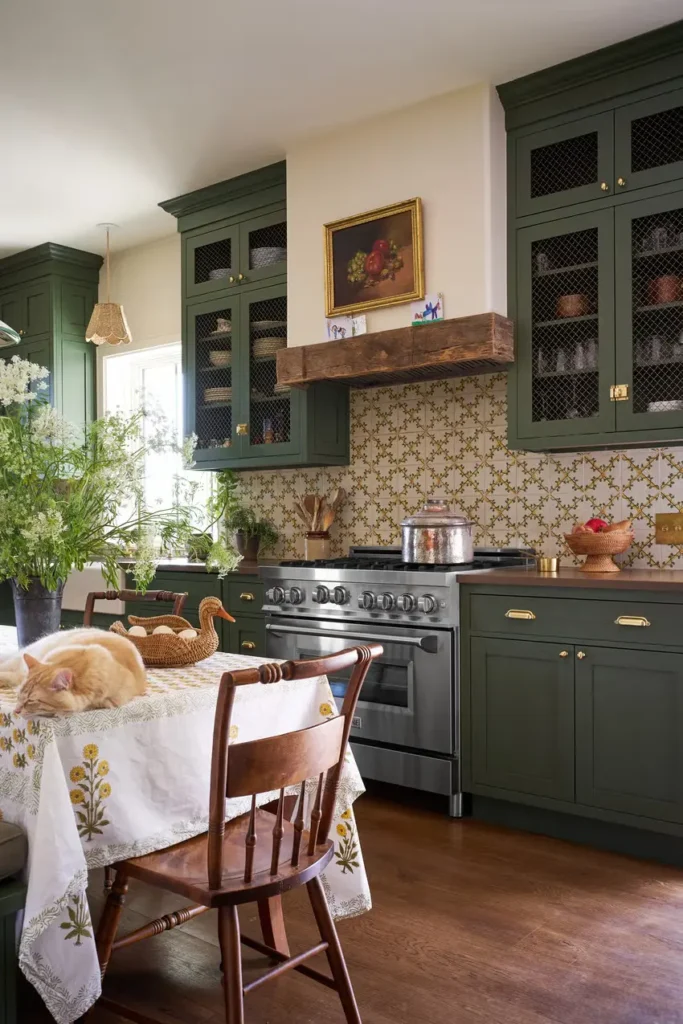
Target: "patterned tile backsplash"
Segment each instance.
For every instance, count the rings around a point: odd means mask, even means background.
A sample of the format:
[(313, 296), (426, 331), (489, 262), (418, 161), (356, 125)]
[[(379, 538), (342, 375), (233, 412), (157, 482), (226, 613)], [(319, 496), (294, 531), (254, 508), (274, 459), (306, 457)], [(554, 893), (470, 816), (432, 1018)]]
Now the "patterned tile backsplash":
[(243, 495), (274, 522), (281, 536), (274, 554), (281, 557), (304, 557), (304, 529), (293, 508), (294, 496), (308, 491), (328, 494), (338, 487), (346, 489), (347, 501), (331, 532), (333, 553), (342, 555), (354, 544), (400, 544), (400, 520), (418, 509), (427, 497), (445, 497), (454, 509), (469, 516), (475, 524), (475, 544), (493, 546), (530, 545), (546, 555), (562, 553), (564, 565), (577, 560), (564, 548), (562, 534), (595, 514), (612, 521), (632, 518), (636, 540), (621, 562), (633, 566), (683, 568), (683, 548), (654, 544), (654, 513), (683, 510), (683, 447), (552, 455), (512, 452), (506, 448), (506, 382), (503, 374), (351, 392), (351, 463), (348, 467), (254, 472), (241, 475)]

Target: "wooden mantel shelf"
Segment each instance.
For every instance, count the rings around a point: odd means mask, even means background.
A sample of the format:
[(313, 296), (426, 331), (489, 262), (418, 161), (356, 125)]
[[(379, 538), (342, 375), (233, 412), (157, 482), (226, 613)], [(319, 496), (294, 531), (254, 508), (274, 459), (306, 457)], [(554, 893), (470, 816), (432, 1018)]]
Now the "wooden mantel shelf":
[(513, 326), (511, 321), (497, 313), (487, 313), (362, 335), (337, 341), (283, 349), (277, 353), (277, 380), (280, 385), (303, 386), (319, 381), (342, 383), (359, 388), (491, 373), (508, 367), (513, 361)]

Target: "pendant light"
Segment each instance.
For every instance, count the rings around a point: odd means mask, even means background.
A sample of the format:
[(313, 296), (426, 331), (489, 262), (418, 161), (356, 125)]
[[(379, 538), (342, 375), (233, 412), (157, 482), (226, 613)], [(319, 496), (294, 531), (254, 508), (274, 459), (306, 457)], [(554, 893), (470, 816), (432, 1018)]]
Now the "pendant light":
[(98, 302), (94, 308), (86, 332), (86, 341), (90, 341), (97, 345), (108, 343), (112, 345), (129, 344), (132, 339), (122, 305), (110, 302), (110, 228), (117, 226), (109, 223), (97, 226), (106, 228), (106, 253), (105, 260), (106, 282), (106, 303)]
[(0, 320), (0, 347), (8, 347), (20, 343), (22, 339), (18, 332), (16, 331), (4, 322)]

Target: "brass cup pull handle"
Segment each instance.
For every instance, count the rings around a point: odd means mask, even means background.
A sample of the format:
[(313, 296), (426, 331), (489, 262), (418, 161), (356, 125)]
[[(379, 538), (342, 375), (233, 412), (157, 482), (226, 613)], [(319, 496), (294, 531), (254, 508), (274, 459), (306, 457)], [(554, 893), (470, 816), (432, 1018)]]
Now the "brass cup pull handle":
[(641, 627), (648, 627), (652, 624), (645, 616), (637, 616), (623, 615), (615, 618), (615, 624), (622, 626)]
[(247, 435), (248, 431), (248, 424), (244, 423), (238, 423), (236, 426), (236, 433), (239, 435)]
[(586, 653), (582, 651), (578, 651), (577, 654), (577, 659), (582, 660), (586, 657)]
[(240, 595), (240, 600), (248, 602), (251, 602), (255, 600), (254, 594), (250, 592), (242, 592)]
[(562, 658), (567, 658), (569, 653), (568, 651), (564, 650), (559, 653), (559, 657)]
[(524, 620), (535, 620), (536, 616), (533, 612), (529, 610), (510, 609), (505, 613), (505, 617), (509, 619)]
[(620, 187), (625, 187), (627, 183), (625, 178), (621, 177), (620, 176), (617, 180), (617, 185)]
[(256, 646), (255, 642), (247, 640), (241, 643), (241, 647), (246, 650), (255, 650)]

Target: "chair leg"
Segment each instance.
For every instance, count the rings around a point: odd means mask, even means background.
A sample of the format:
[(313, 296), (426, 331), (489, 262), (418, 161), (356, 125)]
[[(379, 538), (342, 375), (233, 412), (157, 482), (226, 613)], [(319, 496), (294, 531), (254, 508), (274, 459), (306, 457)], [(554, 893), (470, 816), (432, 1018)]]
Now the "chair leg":
[(289, 957), (290, 952), (283, 915), (282, 897), (278, 895), (258, 901), (258, 912), (264, 943)]
[(226, 1024), (244, 1024), (241, 948), (239, 922), (237, 908), (233, 906), (221, 906), (218, 911), (218, 933), (224, 972), (223, 977), (226, 1018)]
[(96, 945), (102, 978), (106, 971), (117, 932), (128, 888), (128, 878), (120, 868), (116, 873), (112, 889), (107, 899), (96, 933)]
[(341, 946), (320, 878), (317, 876), (307, 884), (308, 894), (321, 937), (329, 945), (326, 954), (348, 1024), (362, 1024), (360, 1015)]
[(104, 889), (105, 893), (110, 892), (112, 888), (115, 874), (115, 870), (111, 866), (107, 866), (104, 870)]

